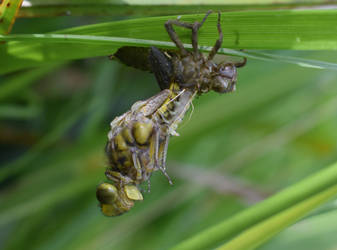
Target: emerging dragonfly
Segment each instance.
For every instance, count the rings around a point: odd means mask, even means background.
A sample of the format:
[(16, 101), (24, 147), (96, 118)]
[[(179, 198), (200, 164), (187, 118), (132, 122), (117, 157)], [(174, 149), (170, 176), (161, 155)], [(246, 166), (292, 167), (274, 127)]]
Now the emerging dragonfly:
[[(148, 181), (153, 172), (159, 170), (171, 181), (166, 172), (165, 164), (169, 138), (172, 134), (177, 136), (176, 129), (189, 107), (195, 95), (205, 93), (211, 90), (221, 93), (234, 92), (237, 78), (237, 67), (245, 66), (246, 60), (239, 63), (224, 62), (217, 65), (212, 60), (221, 46), (223, 37), (220, 22), (220, 12), (218, 16), (218, 21), (217, 25), (219, 37), (207, 58), (198, 50), (197, 33), (211, 12), (209, 11), (201, 22), (187, 23), (176, 20), (169, 20), (164, 24), (169, 35), (179, 50), (175, 52), (169, 51), (162, 51), (154, 47), (149, 48), (147, 60), (130, 60), (129, 53), (135, 54), (133, 50), (144, 51), (144, 48), (122, 47), (114, 56), (126, 64), (132, 66), (153, 72), (162, 91), (148, 100), (136, 102), (128, 112), (114, 119), (111, 123), (111, 129), (108, 135), (108, 142), (106, 148), (106, 153), (109, 160), (109, 166), (105, 173), (106, 177), (114, 183), (103, 183), (98, 186), (96, 194), (104, 215), (111, 216), (119, 215), (131, 209), (135, 200), (142, 200), (142, 195), (138, 188), (141, 183)], [(186, 50), (173, 28), (173, 25), (184, 27), (192, 30), (192, 40), (193, 52)]]
[[(159, 170), (171, 181), (166, 172), (165, 164), (168, 142), (170, 135), (176, 135), (175, 129), (187, 110), (193, 98), (192, 92), (180, 90), (177, 84), (171, 84), (170, 89), (166, 89), (145, 101), (137, 101), (131, 108), (131, 110), (116, 118), (111, 123), (111, 129), (108, 135), (108, 142), (106, 146), (106, 153), (109, 160), (109, 166), (105, 173), (106, 177), (114, 184), (106, 183), (102, 183), (97, 190), (97, 196), (104, 214), (110, 216), (121, 214), (129, 210), (133, 205), (133, 200), (142, 200), (141, 192), (136, 187), (142, 183), (148, 180), (153, 172)], [(132, 188), (132, 192), (127, 192)]]

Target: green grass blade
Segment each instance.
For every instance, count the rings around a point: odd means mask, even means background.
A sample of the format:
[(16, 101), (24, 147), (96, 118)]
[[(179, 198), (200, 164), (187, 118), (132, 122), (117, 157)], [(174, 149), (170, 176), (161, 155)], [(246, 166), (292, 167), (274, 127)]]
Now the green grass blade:
[[(306, 50), (329, 49), (337, 49), (337, 27), (336, 10), (293, 10), (271, 11), (254, 11), (222, 13), (221, 22), (224, 37), (223, 42), (223, 47), (239, 49), (300, 49)], [(85, 26), (61, 31), (57, 33), (98, 35), (164, 41), (170, 41), (169, 37), (164, 27), (164, 23), (169, 19), (174, 19), (178, 16), (164, 16), (160, 17), (132, 19), (123, 21), (114, 22)], [(199, 32), (199, 44), (204, 45), (213, 46), (215, 41), (219, 37), (216, 26), (218, 15), (215, 13), (210, 15)], [(180, 20), (189, 22), (193, 22), (197, 20), (201, 21), (205, 14), (196, 14), (194, 15), (183, 15)], [(190, 31), (185, 29), (176, 29), (184, 42), (190, 43)]]
[[(47, 34), (48, 35), (40, 34), (33, 34), (31, 35), (18, 35), (0, 36), (0, 41), (24, 41), (40, 43), (43, 42), (43, 47), (50, 47), (54, 43), (62, 42), (64, 44), (69, 44), (70, 47), (75, 43), (77, 43), (79, 48), (87, 43), (87, 46), (97, 45), (101, 45), (102, 52), (98, 52), (104, 54), (109, 53), (114, 53), (120, 46), (155, 46), (165, 48), (174, 49), (175, 45), (170, 42), (155, 41), (149, 40), (136, 39), (112, 37), (97, 36), (77, 35)], [(282, 62), (299, 65), (298, 66), (322, 69), (326, 69), (337, 70), (337, 64), (333, 63), (316, 60), (305, 59), (297, 57), (293, 57), (273, 54), (255, 51), (246, 51), (244, 52), (223, 48), (219, 50), (219, 54), (226, 54), (236, 56), (241, 56), (249, 58), (270, 61)], [(72, 53), (67, 55), (57, 54), (48, 56), (50, 60), (54, 61), (77, 59), (80, 55)], [(204, 46), (200, 49), (205, 52), (209, 52), (212, 48)], [(185, 48), (191, 48), (191, 45), (185, 44)], [(29, 66), (23, 63), (22, 67)], [(105, 48), (106, 45), (110, 45), (108, 49)], [(37, 62), (33, 65), (38, 65), (41, 63)], [(90, 57), (90, 51), (85, 52), (88, 53)], [(32, 64), (28, 65), (32, 67)], [(7, 72), (5, 71), (1, 73)]]
[(312, 197), (301, 202), (293, 207), (291, 207), (254, 226), (241, 234), (237, 237), (222, 246), (217, 249), (221, 250), (229, 250), (233, 249), (240, 250), (254, 249), (299, 219), (309, 212), (311, 211), (337, 194), (337, 185), (336, 185)]
[[(213, 4), (223, 4), (221, 5), (238, 4), (244, 5), (249, 4), (272, 4), (276, 2), (273, 0), (227, 0), (224, 4), (224, 1), (218, 0), (203, 0), (199, 1), (191, 0), (193, 1), (188, 1), (190, 4), (199, 5), (210, 3)], [(75, 4), (80, 5), (89, 4), (93, 2), (90, 0), (30, 0), (29, 2), (33, 5), (42, 5), (46, 6), (56, 4)], [(95, 3), (104, 4), (109, 4), (122, 5), (126, 4), (141, 5), (152, 5), (153, 3), (152, 1), (136, 0), (131, 0), (127, 1), (123, 0), (99, 0)], [(323, 0), (279, 0), (278, 3), (285, 3), (289, 4), (298, 3), (327, 3)], [(177, 0), (160, 0), (156, 1), (155, 5), (165, 5), (169, 4), (182, 5), (181, 1)], [(331, 3), (336, 2), (333, 0), (328, 2)]]
[(336, 225), (337, 217), (337, 211), (335, 210), (313, 217), (305, 219), (299, 222), (288, 228), (269, 241), (257, 249), (261, 250), (265, 250), (269, 249), (278, 250), (288, 249), (305, 250), (330, 249), (334, 249), (336, 246), (336, 239), (337, 229)]
[(336, 188), (337, 178), (337, 162), (335, 164), (326, 169), (322, 170), (316, 174), (288, 188), (276, 195), (236, 215), (225, 221), (206, 230), (179, 244), (172, 249), (176, 250), (181, 249), (187, 250), (190, 249), (203, 249), (216, 246), (224, 242), (257, 224), (269, 219), (276, 214), (298, 205), (306, 200), (308, 200), (326, 192), (332, 188)]
[(38, 79), (44, 76), (50, 72), (61, 66), (61, 64), (50, 64), (40, 68), (25, 72), (8, 77), (4, 79), (2, 84), (0, 86), (0, 101), (9, 98), (18, 94), (26, 88), (37, 82)]
[[(54, 40), (58, 38), (60, 42), (46, 43), (47, 40), (53, 38), (51, 33), (49, 38), (36, 36), (37, 40), (21, 42), (10, 41), (0, 48), (2, 59), (0, 63), (0, 74), (53, 61), (58, 61), (106, 55), (113, 53), (117, 47), (125, 45), (144, 46), (155, 45), (159, 47), (168, 47), (169, 38), (164, 28), (164, 23), (169, 19), (177, 18), (175, 16), (165, 17), (143, 18), (85, 26), (54, 32), (60, 34), (85, 35), (87, 42), (83, 44), (84, 40), (80, 37), (73, 37), (67, 38), (54, 36)], [(221, 19), (224, 35), (223, 47), (238, 49), (301, 49), (306, 50), (337, 49), (337, 10), (295, 10), (293, 11), (260, 11), (223, 13)], [(212, 14), (200, 31), (199, 42), (201, 46), (213, 46), (214, 42), (218, 37), (216, 26), (217, 14)], [(176, 29), (184, 43), (190, 43), (190, 30)], [(201, 20), (204, 15), (183, 15), (182, 20), (190, 22)], [(31, 39), (31, 37), (20, 37), (24, 39)], [(112, 40), (108, 43), (106, 37)], [(98, 42), (96, 37), (101, 37)], [(116, 46), (111, 46), (113, 41)], [(65, 43), (68, 39), (72, 40)], [(10, 37), (8, 39), (16, 39)]]
[[(325, 69), (336, 70), (337, 68), (337, 64), (335, 63), (327, 62), (316, 60), (308, 59), (297, 57), (287, 56), (256, 51), (252, 51), (238, 52), (237, 50), (236, 55), (239, 56), (243, 56), (249, 58), (267, 61), (283, 62), (286, 63), (295, 64), (299, 66), (304, 67), (320, 69)], [(234, 53), (228, 53), (226, 54), (230, 54), (234, 55)]]
[(81, 105), (82, 101), (85, 97), (84, 94), (81, 93), (76, 96), (74, 96), (72, 101), (69, 106), (65, 108), (59, 116), (62, 122), (56, 124), (39, 142), (32, 147), (22, 156), (18, 158), (15, 161), (4, 164), (0, 170), (0, 181), (1, 181), (21, 171), (33, 160), (40, 154), (54, 143), (69, 129), (70, 129), (87, 110), (86, 105)]
[(0, 34), (8, 34), (10, 31), (15, 21), (18, 12), (20, 7), (23, 0), (4, 0), (0, 2)]
[(30, 105), (22, 107), (23, 106), (13, 105), (0, 105), (0, 119), (7, 119), (20, 120), (31, 119), (36, 117), (40, 114), (41, 110), (40, 108), (35, 105)]
[[(19, 10), (19, 17), (48, 17), (64, 15), (79, 16), (104, 16), (125, 15), (130, 16), (171, 15), (176, 14), (205, 13), (210, 9), (223, 12), (228, 11), (266, 10), (285, 9), (290, 9), (302, 7), (312, 7), (324, 5), (328, 3), (322, 0), (314, 1), (287, 1), (285, 0), (276, 2), (271, 0), (259, 1), (248, 1), (244, 0), (236, 1), (205, 1), (202, 5), (200, 1), (189, 1), (186, 5), (185, 1), (183, 5), (179, 2), (175, 4), (171, 1), (165, 4), (164, 1), (149, 2), (141, 1), (133, 1), (132, 5), (128, 2), (122, 2), (116, 1), (104, 0), (102, 1), (67, 1), (63, 2), (57, 1), (30, 1), (30, 5), (25, 6)], [(333, 0), (328, 2), (331, 4), (336, 3), (337, 1)]]

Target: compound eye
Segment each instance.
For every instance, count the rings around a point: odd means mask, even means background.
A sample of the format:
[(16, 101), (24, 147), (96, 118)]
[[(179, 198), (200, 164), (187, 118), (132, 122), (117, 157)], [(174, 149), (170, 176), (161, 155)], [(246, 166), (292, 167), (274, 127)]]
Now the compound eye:
[(214, 81), (212, 89), (217, 92), (220, 93), (224, 93), (229, 92), (229, 90), (231, 86), (231, 81), (227, 78), (219, 76), (217, 77), (216, 77), (215, 81)]
[(235, 69), (234, 71), (234, 69), (232, 65), (224, 65), (226, 66), (222, 66), (219, 70), (219, 73), (223, 76), (225, 76), (231, 78), (233, 77)]
[(97, 200), (102, 204), (114, 204), (118, 197), (118, 193), (117, 188), (113, 185), (109, 183), (102, 183), (97, 187), (96, 194)]

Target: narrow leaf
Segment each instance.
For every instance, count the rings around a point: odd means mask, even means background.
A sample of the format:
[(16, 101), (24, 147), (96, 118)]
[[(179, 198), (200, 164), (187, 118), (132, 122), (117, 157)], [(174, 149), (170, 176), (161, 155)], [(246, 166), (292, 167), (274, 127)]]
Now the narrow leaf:
[[(155, 45), (159, 47), (167, 47), (163, 42), (171, 42), (163, 24), (169, 19), (176, 19), (176, 17), (165, 17), (143, 18), (85, 26), (54, 32), (59, 34), (80, 35), (87, 35), (87, 42), (80, 38), (70, 37), (60, 37), (59, 42), (51, 44), (45, 42), (45, 38), (37, 36), (39, 43), (34, 40), (22, 42), (10, 41), (0, 48), (0, 53), (3, 59), (0, 63), (0, 73), (8, 72), (41, 64), (47, 62), (107, 55), (113, 53), (117, 47), (133, 44), (135, 46), (146, 46)], [(337, 10), (296, 10), (286, 11), (241, 12), (223, 13), (221, 21), (224, 35), (223, 47), (238, 49), (304, 49), (308, 50), (331, 49), (337, 49)], [(218, 33), (216, 27), (217, 15), (212, 13), (201, 29), (199, 36), (199, 44), (205, 46), (212, 46), (218, 37)], [(190, 43), (190, 30), (176, 29), (179, 35), (185, 43)], [(183, 15), (181, 20), (191, 22), (202, 19), (204, 15)], [(107, 43), (107, 37), (111, 37), (115, 44)], [(99, 41), (91, 36), (103, 36)], [(54, 38), (52, 33), (49, 38)], [(71, 42), (66, 43), (69, 38)]]
[[(53, 1), (32, 1), (24, 1), (23, 8), (20, 8), (19, 17), (39, 17), (43, 16), (48, 17), (64, 15), (65, 16), (111, 16), (115, 15), (138, 16), (154, 16), (180, 14), (201, 13), (205, 13), (210, 9), (223, 12), (230, 11), (264, 10), (287, 9), (293, 9), (301, 7), (320, 7), (328, 2), (321, 0), (299, 1), (287, 0), (277, 1), (277, 5), (274, 0), (264, 0), (256, 1), (247, 0), (225, 1), (192, 1), (184, 2), (178, 1), (174, 3), (173, 1), (135, 1), (129, 2), (107, 0), (95, 1)], [(330, 0), (329, 4), (337, 3), (335, 0)]]
[(336, 185), (310, 198), (305, 200), (294, 206), (289, 208), (254, 226), (244, 232), (237, 237), (222, 246), (217, 249), (221, 250), (228, 250), (232, 249), (241, 250), (254, 249), (299, 219), (323, 203), (330, 199), (337, 194), (337, 185)]
[(2, 0), (0, 3), (0, 34), (8, 34), (10, 31), (15, 21), (18, 12), (22, 2), (22, 0)]
[[(36, 42), (36, 44), (40, 43), (44, 47), (51, 47), (56, 43), (62, 42), (64, 44), (68, 44), (72, 46), (76, 43), (78, 47), (85, 46), (101, 45), (102, 53), (104, 55), (108, 53), (112, 54), (119, 48), (122, 46), (140, 46), (144, 47), (155, 46), (163, 48), (174, 49), (177, 47), (171, 42), (167, 42), (148, 40), (100, 36), (78, 35), (46, 34), (32, 34), (30, 35), (14, 35), (0, 36), (0, 41), (17, 41)], [(320, 69), (326, 69), (337, 70), (337, 64), (333, 63), (316, 60), (305, 59), (297, 57), (293, 57), (274, 54), (263, 52), (248, 50), (243, 52), (234, 50), (221, 48), (218, 53), (261, 60), (270, 61), (283, 62), (297, 65), (302, 67), (306, 67)], [(52, 61), (56, 61), (76, 59), (82, 56), (77, 54), (55, 54), (50, 50), (46, 50), (44, 56), (48, 58), (48, 62)], [(32, 63), (28, 60), (21, 63), (23, 67), (37, 65), (44, 63), (45, 62), (41, 57), (39, 61)], [(204, 52), (207, 52), (211, 51), (212, 47), (203, 46), (199, 49)], [(190, 49), (193, 47), (189, 44), (183, 44), (186, 48)], [(4, 73), (7, 72), (5, 68), (1, 68), (0, 72)], [(90, 56), (91, 50), (85, 52)], [(29, 58), (32, 55), (28, 54), (24, 54)], [(17, 64), (12, 66), (17, 66)]]
[(218, 245), (232, 238), (237, 236), (244, 231), (259, 223), (271, 218), (275, 215), (300, 204), (300, 203), (320, 195), (329, 190), (332, 189), (336, 191), (337, 175), (337, 162), (335, 164), (300, 182), (292, 186), (264, 201), (224, 221), (219, 224), (207, 229), (200, 233), (174, 247), (175, 250), (182, 249), (186, 250), (191, 249), (204, 249)]

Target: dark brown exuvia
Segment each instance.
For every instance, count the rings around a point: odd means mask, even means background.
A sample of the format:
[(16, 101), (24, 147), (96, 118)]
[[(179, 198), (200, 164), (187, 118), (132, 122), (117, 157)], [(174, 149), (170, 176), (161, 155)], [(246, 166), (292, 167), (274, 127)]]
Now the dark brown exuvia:
[[(201, 22), (188, 23), (177, 20), (169, 20), (165, 23), (165, 27), (172, 41), (176, 44), (178, 51), (168, 50), (162, 50), (155, 47), (148, 48), (138, 47), (121, 47), (113, 56), (125, 64), (143, 70), (153, 72), (161, 89), (169, 88), (170, 84), (175, 81), (181, 88), (197, 89), (198, 95), (212, 90), (221, 93), (226, 93), (234, 91), (237, 78), (237, 68), (242, 67), (246, 64), (246, 58), (241, 62), (233, 62), (225, 61), (217, 64), (212, 60), (221, 47), (223, 39), (223, 35), (220, 23), (220, 14), (219, 12), (217, 26), (219, 37), (211, 51), (206, 58), (199, 50), (198, 45), (198, 31), (202, 26), (211, 12), (209, 10)], [(173, 25), (175, 25), (192, 30), (192, 38), (191, 38), (193, 50), (189, 51), (185, 48), (182, 42), (173, 28)]]

